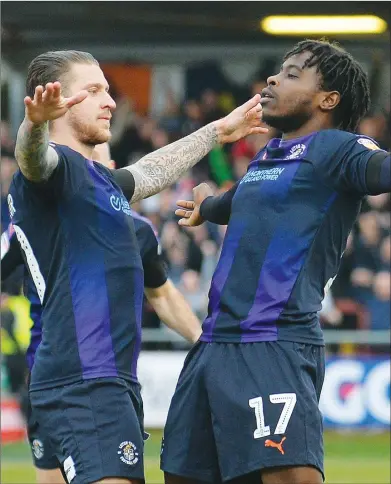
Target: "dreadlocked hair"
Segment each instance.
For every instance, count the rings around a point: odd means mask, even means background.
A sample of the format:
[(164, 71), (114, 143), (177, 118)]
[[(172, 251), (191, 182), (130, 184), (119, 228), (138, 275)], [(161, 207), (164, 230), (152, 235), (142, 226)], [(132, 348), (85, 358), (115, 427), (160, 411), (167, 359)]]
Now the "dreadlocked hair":
[(323, 39), (321, 40), (305, 40), (298, 43), (284, 56), (284, 61), (290, 57), (305, 52), (309, 52), (312, 54), (305, 62), (303, 67), (309, 67), (316, 66), (317, 72), (321, 74), (320, 89), (327, 91), (338, 91), (340, 94), (340, 101), (334, 112), (334, 122), (339, 129), (351, 132), (355, 132), (361, 119), (365, 116), (369, 109), (370, 103), (370, 95), (368, 78), (362, 67), (352, 56), (336, 43), (332, 43)]

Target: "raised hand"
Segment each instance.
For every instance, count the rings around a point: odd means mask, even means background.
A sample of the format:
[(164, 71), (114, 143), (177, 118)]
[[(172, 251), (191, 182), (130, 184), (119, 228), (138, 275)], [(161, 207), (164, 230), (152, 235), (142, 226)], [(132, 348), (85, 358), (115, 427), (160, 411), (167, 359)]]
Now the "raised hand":
[(219, 143), (231, 143), (251, 134), (261, 134), (269, 132), (267, 128), (261, 126), (262, 114), (262, 107), (260, 103), (261, 96), (257, 93), (253, 98), (248, 101), (234, 110), (229, 114), (220, 120), (216, 121), (218, 130), (218, 139)]
[(73, 96), (66, 98), (61, 93), (61, 82), (47, 83), (45, 87), (41, 86), (36, 87), (33, 99), (27, 95), (24, 99), (26, 118), (35, 124), (41, 124), (58, 118), (64, 115), (72, 106), (81, 102), (88, 96), (88, 92), (84, 90), (80, 91)]
[(213, 192), (211, 188), (206, 183), (202, 183), (193, 189), (193, 193), (194, 201), (178, 200), (177, 205), (182, 208), (176, 210), (175, 213), (177, 216), (182, 217), (178, 222), (179, 225), (188, 227), (192, 227), (200, 225), (204, 222), (203, 218), (201, 217), (200, 210), (201, 203), (209, 196), (213, 196)]

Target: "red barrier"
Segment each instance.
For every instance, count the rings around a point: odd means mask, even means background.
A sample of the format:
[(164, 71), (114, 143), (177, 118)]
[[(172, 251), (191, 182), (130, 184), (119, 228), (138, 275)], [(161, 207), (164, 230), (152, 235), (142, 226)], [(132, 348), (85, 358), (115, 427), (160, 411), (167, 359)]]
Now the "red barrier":
[(19, 403), (11, 397), (2, 396), (1, 401), (1, 439), (2, 443), (17, 442), (25, 439), (26, 432), (24, 420), (21, 413)]

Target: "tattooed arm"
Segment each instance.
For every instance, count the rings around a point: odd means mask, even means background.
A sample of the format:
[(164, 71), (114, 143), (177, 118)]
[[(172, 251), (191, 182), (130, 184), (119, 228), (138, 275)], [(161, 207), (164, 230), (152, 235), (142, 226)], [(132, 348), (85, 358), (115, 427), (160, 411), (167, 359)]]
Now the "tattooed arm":
[(29, 180), (34, 182), (38, 182), (47, 180), (53, 172), (58, 163), (58, 156), (55, 150), (49, 144), (49, 133), (48, 122), (36, 124), (25, 118), (20, 127), (18, 132), (15, 150), (15, 157), (24, 176)]
[(260, 127), (262, 109), (259, 101), (261, 96), (257, 95), (230, 113), (226, 117), (211, 123), (184, 138), (145, 156), (135, 164), (116, 171), (125, 173), (129, 172), (133, 175), (134, 183), (134, 191), (130, 190), (132, 203), (157, 193), (172, 184), (199, 161), (218, 143), (234, 142), (247, 135), (268, 132), (267, 128)]
[(182, 139), (145, 156), (136, 163), (126, 168), (132, 173), (135, 183), (135, 187), (132, 202), (148, 197), (159, 192), (172, 184), (199, 161), (215, 146), (218, 141), (218, 127), (215, 123), (211, 123), (195, 132)]
[(87, 97), (88, 92), (83, 90), (70, 97), (65, 98), (61, 93), (61, 85), (58, 81), (53, 83), (49, 83), (44, 87), (39, 85), (35, 89), (33, 98), (29, 96), (24, 97), (25, 113), (25, 118), (20, 127), (18, 132), (15, 153), (15, 157), (24, 176), (28, 179), (35, 182), (44, 181), (48, 179), (58, 164), (58, 156), (54, 148), (49, 146), (49, 121), (52, 121), (64, 115), (72, 106), (81, 102)]

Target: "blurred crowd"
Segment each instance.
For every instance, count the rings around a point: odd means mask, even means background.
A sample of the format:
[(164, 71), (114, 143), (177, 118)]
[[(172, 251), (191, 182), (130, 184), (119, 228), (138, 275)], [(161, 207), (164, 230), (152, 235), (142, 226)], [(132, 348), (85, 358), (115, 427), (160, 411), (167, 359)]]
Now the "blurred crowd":
[[(133, 208), (152, 221), (159, 233), (162, 254), (167, 264), (169, 276), (185, 296), (201, 320), (206, 315), (209, 285), (219, 254), (226, 227), (207, 223), (194, 229), (179, 227), (174, 213), (177, 199), (191, 199), (193, 187), (204, 180), (215, 188), (216, 193), (227, 190), (238, 179), (245, 174), (250, 160), (272, 137), (279, 136), (273, 129), (266, 135), (251, 136), (230, 146), (216, 148), (172, 187), (157, 195), (136, 204)], [(389, 194), (366, 198), (359, 218), (350, 236), (339, 273), (324, 301), (321, 318), (324, 328), (361, 329), (390, 329), (390, 269), (391, 247), (390, 214), (391, 203)], [(173, 96), (168, 92), (165, 110), (158, 118), (137, 114), (134, 110), (130, 99), (115, 94), (117, 105), (112, 124), (111, 155), (118, 168), (134, 163), (144, 155), (188, 134), (206, 124), (223, 116), (234, 107), (231, 97), (206, 88), (197, 99), (188, 99), (182, 104), (176, 103)], [(2, 232), (6, 229), (9, 222), (6, 197), (11, 179), (16, 168), (13, 152), (14, 143), (7, 124), (2, 121), (1, 130), (1, 216)], [(361, 123), (359, 132), (375, 139), (383, 149), (390, 149), (391, 116), (388, 108), (381, 112), (371, 113)], [(159, 328), (161, 323), (146, 302), (144, 310), (144, 328)], [(266, 85), (262, 81), (256, 81), (248, 89), (249, 96), (258, 92)]]

